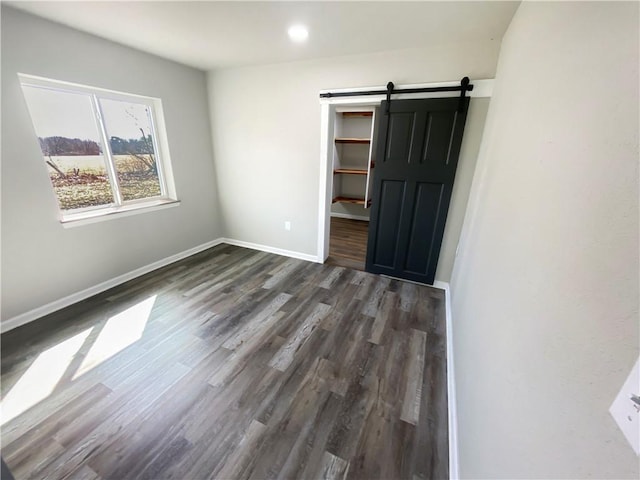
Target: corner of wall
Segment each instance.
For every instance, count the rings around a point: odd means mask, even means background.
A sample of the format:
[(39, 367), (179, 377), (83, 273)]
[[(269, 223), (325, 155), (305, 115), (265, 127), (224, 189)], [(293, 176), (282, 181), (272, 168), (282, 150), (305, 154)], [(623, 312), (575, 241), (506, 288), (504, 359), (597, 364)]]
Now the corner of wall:
[(451, 300), (450, 284), (446, 282), (436, 281), (433, 286), (445, 291), (446, 337), (447, 379), (448, 411), (449, 465), (449, 480), (455, 480), (459, 479), (458, 438), (458, 425), (455, 371), (455, 361), (453, 341), (454, 340)]

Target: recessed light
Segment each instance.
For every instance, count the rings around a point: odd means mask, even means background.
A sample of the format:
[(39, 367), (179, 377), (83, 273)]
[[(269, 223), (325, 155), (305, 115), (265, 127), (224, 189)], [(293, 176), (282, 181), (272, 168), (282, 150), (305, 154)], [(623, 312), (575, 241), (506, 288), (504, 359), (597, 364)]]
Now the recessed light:
[(301, 42), (305, 41), (308, 37), (309, 33), (307, 28), (303, 25), (292, 25), (288, 30), (288, 34), (292, 41), (297, 42)]

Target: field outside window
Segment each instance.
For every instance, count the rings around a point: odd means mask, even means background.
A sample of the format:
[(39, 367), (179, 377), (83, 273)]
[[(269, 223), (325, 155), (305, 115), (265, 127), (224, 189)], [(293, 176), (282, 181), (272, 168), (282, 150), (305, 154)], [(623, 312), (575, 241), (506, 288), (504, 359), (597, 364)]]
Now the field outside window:
[(159, 138), (165, 134), (157, 126), (157, 111), (160, 107), (154, 99), (66, 84), (21, 76), (22, 87), (43, 157), (64, 222), (84, 213), (99, 215), (176, 200), (169, 193), (167, 159), (159, 144)]

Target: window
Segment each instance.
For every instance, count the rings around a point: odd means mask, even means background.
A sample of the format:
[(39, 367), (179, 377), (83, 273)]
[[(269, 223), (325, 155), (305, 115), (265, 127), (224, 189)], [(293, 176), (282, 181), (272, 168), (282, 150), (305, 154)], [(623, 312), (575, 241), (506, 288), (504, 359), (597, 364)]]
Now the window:
[(176, 202), (163, 125), (160, 99), (114, 92), (23, 75), (20, 75), (21, 84), (43, 157), (43, 164), (47, 169), (64, 222), (83, 219)]

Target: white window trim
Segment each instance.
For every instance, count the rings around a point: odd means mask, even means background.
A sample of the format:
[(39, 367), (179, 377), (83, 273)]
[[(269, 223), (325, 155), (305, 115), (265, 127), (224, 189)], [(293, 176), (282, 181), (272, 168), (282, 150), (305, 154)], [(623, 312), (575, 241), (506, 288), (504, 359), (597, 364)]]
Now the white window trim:
[[(177, 197), (170, 158), (161, 99), (98, 88), (26, 74), (18, 73), (21, 85), (89, 95), (98, 130), (103, 146), (106, 167), (110, 185), (117, 203), (104, 206), (89, 207), (65, 212), (58, 207), (59, 220), (65, 228), (87, 224), (180, 205)], [(151, 198), (123, 201), (120, 191), (108, 137), (108, 129), (104, 123), (99, 98), (113, 100), (134, 102), (149, 107), (152, 139), (154, 145), (161, 195)]]
[(70, 228), (124, 217), (152, 211), (162, 210), (168, 208), (180, 206), (181, 202), (177, 200), (157, 199), (153, 201), (147, 201), (136, 204), (129, 203), (125, 205), (118, 207), (103, 208), (99, 210), (88, 211), (84, 212), (65, 215), (64, 219), (59, 220), (64, 228)]

